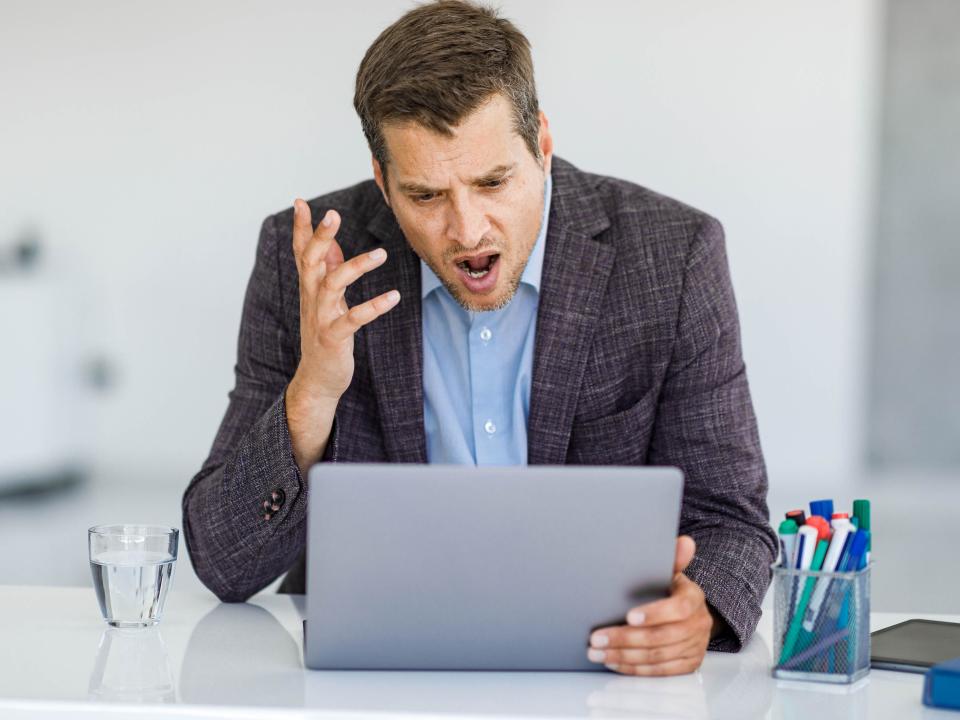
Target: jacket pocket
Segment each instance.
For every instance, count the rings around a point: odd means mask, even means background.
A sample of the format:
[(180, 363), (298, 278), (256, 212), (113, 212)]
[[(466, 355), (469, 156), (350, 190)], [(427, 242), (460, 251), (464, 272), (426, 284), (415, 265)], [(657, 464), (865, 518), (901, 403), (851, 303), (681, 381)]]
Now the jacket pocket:
[(571, 464), (614, 465), (645, 465), (648, 447), (654, 424), (658, 395), (657, 390), (651, 390), (632, 406), (611, 415), (580, 422), (574, 421), (566, 461)]

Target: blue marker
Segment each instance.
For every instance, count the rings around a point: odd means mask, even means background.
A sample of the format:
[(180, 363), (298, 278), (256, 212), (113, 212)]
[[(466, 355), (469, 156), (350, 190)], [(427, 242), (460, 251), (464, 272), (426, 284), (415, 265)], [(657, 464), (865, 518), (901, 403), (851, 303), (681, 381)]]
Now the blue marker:
[(815, 500), (810, 502), (810, 507), (811, 515), (818, 515), (824, 518), (829, 523), (833, 515), (833, 499), (822, 499), (820, 500)]
[[(839, 629), (839, 620), (846, 593), (840, 587), (840, 583), (833, 583), (828, 592), (828, 598), (821, 613), (817, 631), (822, 631), (823, 627)], [(851, 535), (846, 545), (841, 562), (837, 567), (837, 572), (851, 572), (857, 569), (862, 561), (866, 549), (867, 537), (862, 531), (857, 531)]]
[(869, 561), (869, 550), (871, 542), (871, 535), (870, 530), (859, 530), (857, 534), (865, 536), (865, 550), (861, 556), (856, 570), (864, 569), (867, 565)]
[(847, 544), (841, 562), (838, 566), (838, 571), (843, 572), (851, 572), (857, 570), (863, 561), (869, 539), (869, 531), (859, 530), (852, 534), (851, 540)]

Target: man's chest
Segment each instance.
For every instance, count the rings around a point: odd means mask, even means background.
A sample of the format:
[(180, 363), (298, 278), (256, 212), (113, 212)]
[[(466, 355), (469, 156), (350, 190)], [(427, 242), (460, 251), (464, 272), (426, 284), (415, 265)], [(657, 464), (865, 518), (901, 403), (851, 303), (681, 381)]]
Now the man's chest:
[[(563, 445), (560, 462), (584, 464), (644, 464), (652, 429), (661, 385), (671, 346), (669, 323), (652, 315), (643, 316), (612, 305), (597, 318), (579, 366), (563, 354), (563, 346), (553, 337), (539, 335), (535, 319), (524, 355), (523, 351), (510, 362), (479, 366), (486, 350), (495, 351), (498, 330), (479, 323), (473, 330), (476, 346), (471, 354), (469, 336), (458, 352), (444, 354), (444, 365), (438, 364), (424, 336), (408, 350), (417, 357), (399, 357), (395, 349), (376, 346), (369, 337), (359, 336), (355, 347), (356, 375), (338, 410), (341, 443), (340, 458), (352, 461), (398, 461), (391, 447), (424, 448), (422, 457), (407, 453), (406, 460), (428, 462), (433, 433), (472, 434), (473, 443), (496, 435), (517, 437), (511, 418), (521, 417), (527, 424), (524, 442), (535, 443), (544, 435)], [(408, 385), (391, 390), (406, 397), (401, 419), (390, 407), (385, 415), (377, 390), (384, 382), (369, 354), (378, 352), (389, 357), (392, 375), (400, 365), (417, 368), (415, 373), (407, 373)], [(430, 398), (440, 398), (444, 412), (430, 413)], [(575, 405), (564, 423), (562, 404), (572, 397)], [(528, 454), (536, 462), (537, 448), (533, 446)], [(530, 406), (539, 407), (539, 412), (530, 413)], [(498, 382), (489, 381), (494, 372)]]

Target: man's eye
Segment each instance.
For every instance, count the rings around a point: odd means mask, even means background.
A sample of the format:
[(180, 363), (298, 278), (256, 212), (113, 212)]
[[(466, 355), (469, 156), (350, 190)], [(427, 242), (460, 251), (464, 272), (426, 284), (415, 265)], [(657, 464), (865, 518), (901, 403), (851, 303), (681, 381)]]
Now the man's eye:
[(486, 181), (482, 183), (482, 187), (487, 188), (498, 188), (506, 183), (506, 179), (498, 179), (496, 180), (492, 180)]
[(428, 202), (433, 199), (437, 195), (434, 193), (424, 193), (418, 194), (413, 196), (416, 202)]

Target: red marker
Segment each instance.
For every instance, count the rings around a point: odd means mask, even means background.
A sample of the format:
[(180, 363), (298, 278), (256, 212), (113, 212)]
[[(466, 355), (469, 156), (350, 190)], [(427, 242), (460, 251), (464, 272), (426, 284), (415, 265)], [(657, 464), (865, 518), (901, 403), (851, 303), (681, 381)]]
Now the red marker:
[(807, 519), (806, 525), (816, 528), (818, 535), (818, 540), (829, 540), (832, 534), (832, 531), (830, 526), (826, 519), (821, 516), (812, 516)]

